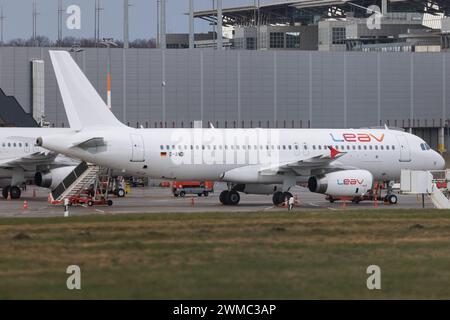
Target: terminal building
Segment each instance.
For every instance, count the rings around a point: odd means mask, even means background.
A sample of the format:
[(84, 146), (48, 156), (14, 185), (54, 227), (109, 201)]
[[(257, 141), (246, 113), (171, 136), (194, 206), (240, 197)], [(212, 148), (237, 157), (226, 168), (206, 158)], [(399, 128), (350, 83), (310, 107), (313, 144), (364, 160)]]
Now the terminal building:
[[(230, 31), (222, 42), (223, 48), (218, 47), (217, 35), (224, 34), (220, 29), (195, 39), (195, 48), (189, 50), (189, 35), (175, 35), (167, 37), (166, 49), (106, 48), (82, 48), (71, 54), (101, 95), (106, 100), (106, 73), (111, 60), (112, 84), (112, 111), (123, 122), (134, 127), (158, 128), (193, 127), (201, 121), (204, 128), (210, 123), (219, 128), (352, 128), (389, 126), (409, 130), (421, 136), (434, 148), (443, 151), (450, 148), (450, 90), (446, 90), (450, 82), (450, 54), (448, 50), (450, 23), (446, 17), (450, 12), (448, 1), (438, 1), (425, 12), (429, 1), (413, 0), (372, 1), (368, 0), (341, 1), (324, 0), (304, 1), (264, 1), (266, 5), (223, 9), (222, 25)], [(52, 127), (68, 127), (67, 120), (48, 53), (49, 48), (25, 47), (0, 47), (0, 87), (7, 96), (14, 96), (25, 112), (31, 114), (39, 124), (44, 119)], [(369, 16), (363, 7), (377, 4), (386, 11), (381, 29), (370, 33), (363, 20)], [(438, 29), (423, 24), (423, 16), (431, 12), (440, 17), (441, 24)], [(194, 12), (195, 19), (204, 19), (217, 24), (217, 10)], [(412, 49), (394, 49), (410, 45)]]

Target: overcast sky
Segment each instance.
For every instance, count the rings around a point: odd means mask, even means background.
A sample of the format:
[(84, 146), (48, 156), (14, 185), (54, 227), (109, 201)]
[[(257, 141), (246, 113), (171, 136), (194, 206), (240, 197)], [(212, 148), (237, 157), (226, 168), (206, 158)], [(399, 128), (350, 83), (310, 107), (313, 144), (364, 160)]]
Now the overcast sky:
[[(0, 5), (4, 11), (4, 35), (6, 41), (15, 38), (30, 38), (32, 33), (32, 0), (0, 0)], [(156, 0), (130, 0), (131, 6), (129, 11), (130, 17), (130, 39), (143, 38), (156, 38)], [(104, 9), (101, 18), (101, 37), (113, 37), (117, 39), (122, 39), (122, 18), (123, 0), (101, 0), (101, 5)], [(39, 14), (37, 24), (38, 34), (47, 36), (52, 39), (57, 39), (57, 6), (58, 0), (37, 0)], [(65, 14), (63, 36), (94, 37), (94, 0), (63, 0), (64, 8), (72, 4), (79, 5), (82, 11), (82, 23), (80, 31), (69, 30), (65, 28), (65, 20), (69, 16)], [(188, 32), (188, 19), (184, 13), (188, 12), (188, 0), (167, 0), (167, 32), (171, 33)], [(223, 0), (223, 7), (229, 7), (252, 4), (255, 0)], [(212, 8), (212, 0), (194, 0), (196, 10), (203, 10)], [(211, 30), (211, 26), (199, 20), (196, 24), (196, 32), (205, 32)], [(260, 2), (268, 2), (268, 0)]]

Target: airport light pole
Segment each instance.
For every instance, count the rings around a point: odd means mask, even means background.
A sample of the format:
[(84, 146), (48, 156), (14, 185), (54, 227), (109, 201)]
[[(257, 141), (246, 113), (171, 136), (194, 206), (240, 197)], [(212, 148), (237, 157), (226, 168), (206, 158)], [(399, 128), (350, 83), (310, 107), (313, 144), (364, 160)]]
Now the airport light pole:
[(111, 101), (111, 52), (111, 48), (112, 46), (116, 47), (118, 46), (113, 40), (113, 38), (103, 38), (103, 41), (100, 43), (108, 48), (108, 54), (107, 75), (107, 104), (110, 111), (112, 106)]

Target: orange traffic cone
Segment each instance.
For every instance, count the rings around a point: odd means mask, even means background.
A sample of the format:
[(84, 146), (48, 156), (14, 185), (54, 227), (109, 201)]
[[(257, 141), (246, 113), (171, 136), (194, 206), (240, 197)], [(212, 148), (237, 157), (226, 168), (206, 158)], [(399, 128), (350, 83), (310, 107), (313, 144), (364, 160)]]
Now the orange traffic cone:
[(193, 196), (191, 199), (191, 206), (195, 206), (195, 201)]
[(24, 210), (28, 209), (28, 203), (26, 199), (23, 204), (23, 209), (26, 209)]
[(11, 196), (11, 192), (8, 192), (7, 200), (11, 200), (12, 199)]

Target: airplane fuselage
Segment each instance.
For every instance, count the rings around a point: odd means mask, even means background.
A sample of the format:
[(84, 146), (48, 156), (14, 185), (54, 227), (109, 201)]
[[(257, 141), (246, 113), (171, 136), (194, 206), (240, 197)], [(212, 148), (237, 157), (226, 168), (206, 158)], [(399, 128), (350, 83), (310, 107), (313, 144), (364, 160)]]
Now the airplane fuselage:
[[(132, 174), (155, 178), (176, 179), (221, 180), (223, 173), (236, 168), (250, 166), (257, 168), (279, 163), (287, 163), (329, 154), (329, 146), (344, 154), (331, 163), (350, 169), (364, 169), (371, 172), (375, 180), (382, 181), (399, 180), (401, 169), (432, 170), (443, 169), (444, 161), (440, 155), (428, 147), (422, 139), (409, 133), (394, 130), (372, 129), (136, 129), (123, 127), (116, 129), (103, 129), (84, 131), (72, 135), (67, 141), (76, 142), (91, 137), (102, 137), (104, 141), (103, 145), (86, 148), (75, 147), (60, 151), (74, 157)], [(258, 183), (281, 183), (284, 177), (276, 175), (261, 177), (261, 181), (251, 181)], [(47, 137), (46, 142), (52, 150), (58, 150), (58, 143), (53, 143), (52, 137)], [(298, 181), (307, 179), (311, 174), (311, 171), (298, 174)]]

